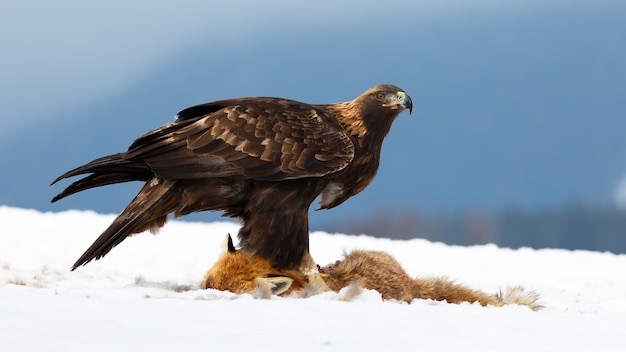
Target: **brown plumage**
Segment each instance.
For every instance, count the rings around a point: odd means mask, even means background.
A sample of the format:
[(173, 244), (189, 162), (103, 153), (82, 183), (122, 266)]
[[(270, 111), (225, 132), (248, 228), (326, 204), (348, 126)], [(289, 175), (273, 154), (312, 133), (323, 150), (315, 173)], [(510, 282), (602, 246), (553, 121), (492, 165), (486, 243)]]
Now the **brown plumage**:
[(395, 118), (405, 109), (412, 110), (412, 100), (400, 88), (390, 85), (376, 85), (352, 101), (322, 105), (313, 105), (280, 98), (258, 97), (223, 100), (187, 108), (179, 113), (176, 120), (141, 136), (124, 152), (102, 157), (61, 175), (53, 184), (62, 179), (83, 174), (90, 174), (75, 182), (54, 198), (52, 202), (85, 189), (127, 181), (144, 181), (145, 185), (126, 208), (74, 264), (73, 269), (102, 257), (129, 235), (147, 230), (155, 232), (164, 225), (170, 212), (177, 217), (195, 212), (209, 210), (223, 211), (225, 216), (238, 218), (243, 222), (238, 237), (243, 251), (268, 259), (278, 269), (313, 269), (314, 264), (308, 253), (308, 208), (317, 196), (321, 195), (320, 210), (335, 207), (364, 189), (373, 179), (378, 168), (382, 142)]

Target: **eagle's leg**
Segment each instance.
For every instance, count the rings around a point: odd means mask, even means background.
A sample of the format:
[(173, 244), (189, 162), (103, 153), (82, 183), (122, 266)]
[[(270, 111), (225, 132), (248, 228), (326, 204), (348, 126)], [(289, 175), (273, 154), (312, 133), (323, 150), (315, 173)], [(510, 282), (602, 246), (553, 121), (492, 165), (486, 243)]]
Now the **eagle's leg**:
[(242, 250), (251, 254), (260, 256), (270, 261), (274, 267), (278, 269), (297, 270), (307, 275), (317, 273), (317, 267), (309, 251), (309, 237), (308, 214), (309, 207), (319, 192), (317, 187), (313, 186), (304, 179), (290, 181), (257, 183), (253, 186), (245, 210), (242, 215), (243, 225), (238, 234)]

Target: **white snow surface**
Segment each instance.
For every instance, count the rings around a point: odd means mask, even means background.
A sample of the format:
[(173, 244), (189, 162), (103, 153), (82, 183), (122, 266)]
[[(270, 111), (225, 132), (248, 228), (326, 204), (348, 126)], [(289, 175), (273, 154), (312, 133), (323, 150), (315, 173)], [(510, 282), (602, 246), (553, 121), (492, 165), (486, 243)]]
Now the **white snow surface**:
[(105, 257), (72, 272), (69, 267), (109, 224), (115, 216), (85, 211), (50, 213), (0, 206), (0, 351), (357, 351), (626, 351), (626, 256), (599, 252), (525, 248), (514, 250), (488, 245), (460, 247), (418, 239), (404, 241), (317, 232), (311, 234), (310, 250), (318, 263), (326, 264), (341, 258), (342, 252), (354, 249), (382, 250), (394, 255), (412, 276), (445, 275), (467, 285), (492, 293), (509, 285), (521, 285), (540, 294), (544, 309), (535, 312), (523, 306), (485, 307), (475, 304), (453, 304), (415, 299), (411, 304), (382, 300), (377, 292), (366, 290), (352, 302), (341, 301), (341, 293), (326, 293), (306, 299), (277, 297), (270, 299), (256, 299), (250, 295), (200, 289), (199, 285), (205, 272), (221, 254), (225, 234), (236, 234), (239, 226), (231, 222), (197, 223), (170, 221), (157, 236), (146, 233), (128, 238)]

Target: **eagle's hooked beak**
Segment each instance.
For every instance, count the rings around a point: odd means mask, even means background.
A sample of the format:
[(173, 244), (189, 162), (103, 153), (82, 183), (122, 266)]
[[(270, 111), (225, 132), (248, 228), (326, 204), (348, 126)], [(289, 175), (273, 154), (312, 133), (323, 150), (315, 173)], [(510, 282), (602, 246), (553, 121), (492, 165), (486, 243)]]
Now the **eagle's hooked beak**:
[(383, 104), (383, 106), (387, 107), (391, 107), (393, 109), (402, 109), (400, 110), (409, 109), (410, 115), (412, 112), (412, 106), (413, 108), (412, 100), (409, 95), (404, 92), (400, 91), (392, 98), (391, 102)]

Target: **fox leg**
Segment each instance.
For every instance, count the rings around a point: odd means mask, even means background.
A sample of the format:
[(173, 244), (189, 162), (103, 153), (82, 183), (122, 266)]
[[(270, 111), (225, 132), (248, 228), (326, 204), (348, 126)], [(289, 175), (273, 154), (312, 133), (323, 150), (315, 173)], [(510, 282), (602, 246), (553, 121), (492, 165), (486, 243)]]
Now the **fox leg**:
[(326, 265), (327, 266), (322, 267), (318, 265), (317, 266), (319, 273), (324, 274), (329, 274), (336, 270), (342, 262), (339, 260), (338, 260), (334, 262), (334, 263)]

